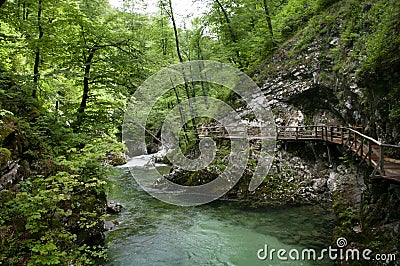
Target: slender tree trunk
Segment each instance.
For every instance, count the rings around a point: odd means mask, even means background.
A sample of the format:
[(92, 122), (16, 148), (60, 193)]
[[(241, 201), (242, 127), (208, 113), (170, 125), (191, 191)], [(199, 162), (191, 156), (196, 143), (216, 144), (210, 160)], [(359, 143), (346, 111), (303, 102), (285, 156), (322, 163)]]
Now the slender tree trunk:
[(227, 12), (220, 1), (219, 0), (215, 0), (224, 16), (226, 23), (228, 27), (229, 31), (232, 41), (236, 43), (237, 42), (236, 35), (232, 28), (230, 19)]
[[(209, 86), (209, 84), (204, 82), (204, 80), (207, 80), (206, 74), (202, 74), (204, 73), (202, 72), (204, 64), (202, 62), (199, 67), (200, 67), (200, 71), (201, 79), (200, 83), (202, 90), (203, 96), (208, 96)], [(198, 34), (196, 39), (197, 57), (198, 60), (204, 60), (204, 58), (201, 46), (201, 37), (203, 33), (203, 28)], [(205, 103), (207, 107), (208, 105), (207, 97), (204, 97), (204, 103)]]
[(21, 6), (20, 0), (18, 0), (17, 3), (17, 11), (18, 9), (17, 15), (17, 19), (20, 20)]
[[(175, 87), (173, 87), (173, 89), (175, 96), (177, 100), (178, 107), (180, 114), (180, 116), (182, 123), (185, 121), (185, 117), (183, 112), (182, 110), (182, 106), (180, 104), (181, 102), (177, 91)], [(184, 135), (186, 140), (188, 141), (189, 140), (187, 134), (187, 128), (186, 124), (183, 124)], [(174, 86), (172, 79), (171, 81), (172, 85)]]
[(25, 1), (24, 0), (23, 7), (23, 18), (26, 22), (28, 19), (29, 13), (29, 9)]
[(38, 41), (39, 43), (35, 53), (34, 72), (33, 83), (34, 81), (34, 89), (32, 93), (32, 98), (37, 98), (37, 92), (39, 85), (40, 74), (39, 70), (40, 60), (40, 41), (42, 40), (44, 33), (43, 34), (43, 29), (41, 23), (42, 4), (42, 0), (39, 0), (38, 7), (38, 15), (37, 13), (38, 27), (39, 32)]
[(162, 50), (163, 55), (166, 56), (167, 54), (167, 40), (165, 36), (164, 29), (164, 13), (162, 8), (160, 8), (160, 11), (161, 15), (160, 13), (161, 17), (160, 15), (161, 22), (162, 38), (161, 40)]
[[(215, 0), (220, 9), (223, 14), (229, 31), (230, 37), (232, 42), (236, 44), (238, 43), (237, 37), (232, 27), (232, 25), (228, 14), (224, 7), (220, 1), (221, 0)], [(236, 55), (240, 69), (243, 69), (243, 65), (240, 58), (240, 52), (237, 47), (236, 49), (235, 47), (234, 51)]]
[[(175, 40), (176, 48), (179, 60), (182, 64), (184, 61), (180, 50), (179, 37), (177, 27), (173, 11), (172, 5), (172, 1), (168, 0), (169, 8), (169, 14), (172, 21), (175, 38)], [(197, 127), (195, 122), (195, 118), (193, 107), (191, 102), (191, 98), (187, 77), (183, 73), (185, 91), (188, 99), (188, 102), (191, 115), (191, 120), (194, 132), (195, 132), (195, 135), (198, 139), (197, 134)]]
[(270, 14), (268, 4), (268, 0), (263, 0), (265, 15), (266, 15), (266, 19), (268, 28), (268, 30), (270, 34), (274, 48), (276, 45), (276, 43), (274, 39), (273, 30)]
[(180, 48), (179, 39), (176, 22), (175, 19), (172, 6), (172, 1), (170, 0), (168, 0), (169, 7), (170, 13), (170, 17), (172, 21), (174, 33), (175, 39), (176, 48), (178, 56), (180, 62), (183, 63), (184, 61), (181, 54)]
[(85, 66), (83, 84), (83, 91), (80, 105), (78, 109), (77, 123), (78, 127), (82, 122), (84, 113), (86, 109), (88, 100), (89, 98), (89, 87), (90, 73), (92, 61), (96, 50), (92, 48), (92, 49), (89, 50), (88, 56), (85, 60)]

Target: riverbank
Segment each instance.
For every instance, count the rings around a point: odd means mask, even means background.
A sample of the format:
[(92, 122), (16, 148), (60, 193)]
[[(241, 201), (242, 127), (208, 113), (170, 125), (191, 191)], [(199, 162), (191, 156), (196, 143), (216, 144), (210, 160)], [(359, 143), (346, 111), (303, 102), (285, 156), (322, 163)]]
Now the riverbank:
[[(280, 149), (276, 152), (270, 171), (265, 175), (265, 179), (261, 184), (254, 192), (250, 192), (248, 188), (251, 179), (257, 162), (256, 160), (251, 159), (242, 177), (238, 182), (224, 197), (226, 199), (233, 199), (248, 202), (250, 205), (259, 206), (302, 205), (307, 204), (318, 204), (323, 203), (330, 204), (332, 201), (332, 186), (328, 186), (332, 181), (329, 176), (336, 170), (329, 168), (329, 162), (317, 159), (309, 155), (313, 153), (309, 147), (303, 146), (302, 149), (293, 148), (291, 152)], [(222, 167), (217, 163), (213, 163), (208, 167), (197, 172), (183, 170), (177, 167), (173, 167), (170, 174), (166, 175), (166, 179), (178, 184), (190, 186), (204, 184), (210, 182), (222, 173)], [(228, 158), (225, 153), (220, 154), (220, 159), (215, 159), (221, 163)], [(161, 180), (155, 185), (161, 189), (163, 184)], [(320, 156), (327, 156), (323, 152)]]
[[(210, 264), (217, 265), (221, 264), (240, 265), (281, 265), (285, 263), (277, 259), (259, 260), (256, 253), (266, 245), (276, 249), (284, 248), (288, 250), (293, 249), (313, 248), (320, 250), (329, 246), (334, 225), (334, 215), (332, 209), (313, 205), (301, 206), (257, 206), (250, 206), (245, 202), (234, 200), (219, 200), (205, 205), (193, 207), (185, 207), (170, 205), (152, 197), (139, 186), (126, 168), (120, 168), (121, 175), (110, 177), (107, 195), (109, 200), (121, 203), (124, 207), (120, 215), (113, 215), (108, 218), (118, 224), (114, 229), (106, 233), (106, 240), (111, 246), (108, 252), (109, 261), (100, 263), (103, 265), (205, 265)], [(317, 265), (312, 261), (302, 261), (302, 265)], [(148, 171), (141, 167), (142, 175), (148, 175)], [(329, 260), (324, 264), (320, 261), (318, 265), (331, 265)]]

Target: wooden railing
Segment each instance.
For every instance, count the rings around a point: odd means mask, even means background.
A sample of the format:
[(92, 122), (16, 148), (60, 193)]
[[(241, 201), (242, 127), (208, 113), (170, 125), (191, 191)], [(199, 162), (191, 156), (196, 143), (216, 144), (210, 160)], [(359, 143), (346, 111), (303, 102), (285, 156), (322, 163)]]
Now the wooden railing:
[[(277, 126), (276, 139), (283, 141), (322, 141), (342, 145), (346, 150), (351, 151), (374, 168), (372, 175), (376, 176), (378, 172), (382, 176), (388, 175), (398, 177), (400, 183), (400, 160), (391, 159), (388, 152), (391, 151), (395, 154), (400, 154), (400, 146), (385, 144), (366, 135), (362, 132), (364, 128), (358, 127), (351, 128), (347, 127), (319, 125), (317, 126)], [(259, 127), (255, 126), (232, 127), (214, 126), (202, 126), (197, 128), (199, 137), (204, 137), (231, 138), (242, 137), (243, 130), (247, 131), (248, 139), (264, 139), (269, 137), (262, 135)], [(232, 133), (228, 134), (228, 129)], [(238, 132), (235, 136), (235, 131)]]
[(360, 132), (363, 128), (352, 128), (333, 126), (285, 126), (277, 127), (277, 140), (298, 141), (316, 140), (329, 142), (342, 145), (349, 150), (351, 150), (369, 164), (374, 167), (373, 175), (379, 172), (381, 176), (385, 176), (385, 160), (387, 161), (394, 160), (389, 158), (389, 156), (385, 156), (385, 152), (391, 149), (395, 149), (400, 153), (400, 146), (395, 145), (385, 144), (366, 135)]

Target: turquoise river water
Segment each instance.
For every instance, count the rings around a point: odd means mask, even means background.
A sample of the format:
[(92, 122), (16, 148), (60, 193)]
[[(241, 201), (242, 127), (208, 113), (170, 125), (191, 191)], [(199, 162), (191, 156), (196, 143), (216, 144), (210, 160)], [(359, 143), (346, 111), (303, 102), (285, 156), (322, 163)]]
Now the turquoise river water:
[[(263, 260), (259, 259), (257, 253), (263, 258), (265, 252), (258, 253), (267, 246), (269, 254), (271, 249), (283, 249), (287, 251), (286, 258), (292, 249), (300, 250), (300, 254), (303, 249), (314, 249), (318, 251), (324, 248), (328, 248), (332, 241), (331, 236), (334, 223), (334, 216), (331, 209), (317, 206), (282, 207), (252, 209), (242, 203), (231, 201), (217, 201), (206, 205), (195, 207), (182, 207), (170, 205), (154, 198), (141, 189), (137, 184), (127, 168), (120, 168), (121, 174), (109, 179), (108, 200), (121, 203), (124, 207), (122, 213), (108, 218), (118, 223), (115, 229), (106, 233), (106, 241), (110, 247), (108, 253), (109, 260), (100, 264), (105, 265), (235, 265), (242, 266), (263, 265), (333, 265), (331, 261), (325, 259), (324, 261), (304, 259), (294, 260), (279, 260), (276, 253)], [(148, 172), (144, 167), (141, 171), (145, 176)], [(164, 169), (160, 166), (159, 171)]]

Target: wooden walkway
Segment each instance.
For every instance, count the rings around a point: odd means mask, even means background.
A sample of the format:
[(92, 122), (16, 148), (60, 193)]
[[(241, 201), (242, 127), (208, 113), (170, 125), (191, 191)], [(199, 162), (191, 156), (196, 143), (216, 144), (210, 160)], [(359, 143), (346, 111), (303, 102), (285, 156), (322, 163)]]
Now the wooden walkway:
[[(344, 146), (347, 151), (350, 151), (373, 168), (372, 177), (380, 177), (384, 179), (400, 183), (400, 161), (399, 157), (400, 151), (400, 146), (381, 143), (381, 142), (361, 133), (362, 128), (352, 128), (321, 125), (323, 126), (285, 126), (277, 127), (277, 140), (292, 142), (321, 141)], [(201, 127), (198, 133), (199, 138), (210, 136), (220, 138), (226, 138), (233, 139), (239, 137), (228, 133), (222, 126), (215, 126), (213, 127)], [(254, 139), (269, 139), (262, 136), (258, 127), (253, 126), (246, 128), (249, 140)]]
[(371, 177), (381, 177), (384, 179), (394, 181), (400, 184), (400, 159), (395, 159), (400, 153), (400, 146), (385, 144), (366, 135), (360, 132), (362, 128), (351, 128), (331, 126), (298, 126), (296, 127), (278, 127), (277, 138), (278, 140), (287, 141), (322, 141), (331, 143), (341, 145), (347, 150), (352, 152), (361, 159), (374, 168)]

